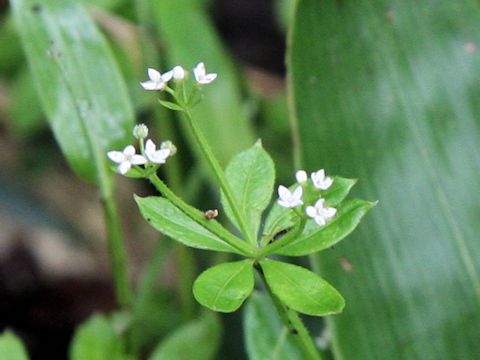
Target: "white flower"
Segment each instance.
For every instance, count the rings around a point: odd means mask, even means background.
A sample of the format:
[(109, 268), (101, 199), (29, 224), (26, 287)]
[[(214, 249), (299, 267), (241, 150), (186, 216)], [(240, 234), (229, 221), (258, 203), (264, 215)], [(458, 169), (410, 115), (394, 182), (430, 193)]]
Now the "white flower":
[(155, 145), (153, 141), (149, 139), (146, 143), (145, 146), (145, 154), (149, 161), (156, 164), (163, 164), (165, 163), (167, 158), (170, 156), (171, 150), (167, 148), (157, 150)]
[(333, 183), (333, 179), (325, 176), (325, 172), (324, 169), (321, 169), (316, 172), (311, 173), (311, 178), (314, 185), (317, 189), (324, 190), (328, 189), (332, 184)]
[(163, 74), (162, 74), (158, 71), (152, 68), (148, 68), (148, 72), (149, 80), (144, 82), (140, 83), (142, 87), (146, 90), (162, 90), (166, 87), (167, 83), (171, 79), (173, 75), (173, 71), (169, 71)]
[(130, 169), (132, 165), (141, 165), (147, 163), (147, 159), (141, 155), (135, 154), (135, 149), (133, 145), (129, 145), (122, 151), (111, 151), (106, 154), (115, 163), (119, 164), (117, 168), (118, 172), (123, 175), (127, 173)]
[(307, 174), (304, 170), (300, 170), (296, 172), (296, 179), (298, 183), (302, 184), (306, 182), (307, 180)]
[(132, 132), (134, 137), (137, 139), (145, 139), (148, 135), (148, 127), (144, 124), (137, 124), (139, 125), (135, 125)]
[(185, 78), (186, 73), (183, 67), (181, 66), (175, 66), (172, 70), (173, 78), (176, 80), (181, 80)]
[(293, 192), (290, 192), (290, 190), (284, 186), (280, 185), (278, 189), (278, 193), (279, 197), (278, 204), (283, 207), (289, 208), (293, 208), (303, 204), (302, 198), (303, 192), (302, 186), (298, 186)]
[(330, 220), (336, 213), (338, 211), (334, 208), (328, 207), (324, 207), (324, 203), (325, 199), (321, 198), (312, 206), (308, 206), (306, 209), (306, 213), (309, 217), (313, 218), (318, 225), (324, 226), (328, 220)]
[(208, 84), (216, 79), (217, 75), (218, 74), (214, 73), (206, 74), (206, 70), (204, 62), (200, 62), (193, 70), (196, 81), (200, 84)]

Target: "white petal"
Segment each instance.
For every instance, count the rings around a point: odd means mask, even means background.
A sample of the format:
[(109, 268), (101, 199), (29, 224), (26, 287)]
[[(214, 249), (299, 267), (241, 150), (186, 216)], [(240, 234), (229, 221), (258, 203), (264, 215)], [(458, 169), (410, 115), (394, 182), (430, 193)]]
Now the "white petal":
[(330, 208), (325, 208), (323, 211), (323, 216), (326, 220), (331, 218), (336, 214), (337, 210), (337, 209), (328, 207)]
[(139, 83), (145, 90), (161, 90), (165, 87), (164, 83), (160, 83), (150, 80), (148, 81)]
[(278, 204), (283, 207), (290, 208), (292, 207), (290, 203), (290, 202), (280, 199), (276, 201), (278, 202)]
[(155, 153), (149, 154), (149, 160), (154, 163), (161, 164), (165, 163), (168, 156), (170, 152), (170, 150), (166, 149), (162, 149), (160, 150), (153, 152)]
[(297, 171), (295, 176), (298, 183), (305, 183), (307, 180), (307, 174), (304, 170), (301, 170)]
[(123, 153), (126, 156), (131, 156), (135, 154), (135, 147), (133, 145), (129, 145), (124, 148)]
[(323, 209), (324, 207), (324, 203), (325, 199), (324, 198), (320, 198), (315, 204), (315, 208), (319, 209)]
[(326, 223), (324, 219), (320, 216), (318, 216), (314, 218), (315, 222), (320, 226), (324, 226)]
[(111, 151), (107, 153), (107, 155), (110, 159), (111, 160), (116, 163), (120, 163), (125, 160), (125, 156), (123, 152), (117, 151)]
[(120, 174), (124, 175), (125, 174), (129, 171), (131, 167), (131, 163), (128, 161), (124, 161), (118, 166), (118, 170)]
[(217, 74), (215, 73), (212, 73), (205, 75), (203, 81), (204, 84), (206, 84), (210, 83), (216, 79), (217, 78)]
[(194, 73), (197, 80), (198, 81), (197, 75), (199, 78), (203, 78), (205, 76), (206, 72), (205, 64), (202, 62), (201, 62), (197, 64), (197, 65), (194, 69)]
[(147, 163), (147, 159), (144, 156), (136, 154), (131, 157), (130, 162), (135, 165), (142, 165), (146, 163)]
[(150, 153), (154, 153), (156, 151), (156, 147), (154, 143), (151, 139), (149, 139), (146, 141), (145, 148), (145, 152), (146, 154)]
[(317, 216), (317, 212), (316, 208), (312, 206), (308, 206), (305, 211), (306, 211), (306, 213), (309, 217), (314, 218)]
[(324, 189), (322, 190), (325, 190), (329, 188), (332, 184), (334, 180), (332, 179), (334, 178), (327, 177), (324, 182)]
[(171, 150), (166, 148), (165, 149), (161, 149), (156, 152), (157, 154), (158, 152), (158, 156), (165, 158), (165, 159), (169, 157)]
[(148, 68), (148, 75), (151, 81), (158, 82), (161, 78), (161, 73), (158, 71), (152, 68)]
[(278, 194), (281, 199), (283, 199), (291, 197), (291, 194), (289, 190), (285, 186), (281, 185), (278, 188)]
[(301, 198), (303, 194), (303, 188), (300, 186), (298, 186), (293, 192), (293, 197), (297, 200), (301, 200)]
[(165, 73), (161, 75), (161, 79), (163, 82), (167, 82), (171, 80), (173, 76), (173, 71), (171, 70), (172, 71), (165, 72)]

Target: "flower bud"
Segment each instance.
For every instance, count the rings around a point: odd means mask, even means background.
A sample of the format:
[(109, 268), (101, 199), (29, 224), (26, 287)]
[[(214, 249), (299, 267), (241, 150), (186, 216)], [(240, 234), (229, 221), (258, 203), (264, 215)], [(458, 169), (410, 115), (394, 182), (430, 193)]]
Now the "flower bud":
[(172, 70), (173, 74), (173, 78), (176, 80), (181, 80), (185, 78), (186, 73), (182, 66), (175, 66)]
[(134, 137), (137, 139), (145, 139), (148, 135), (148, 127), (144, 124), (139, 124), (134, 127), (132, 132)]
[(296, 172), (296, 179), (298, 183), (302, 184), (306, 182), (307, 180), (307, 174), (304, 170), (300, 170)]
[(170, 152), (169, 156), (173, 156), (177, 151), (177, 150), (176, 146), (170, 141), (168, 140), (163, 142), (162, 142), (160, 146), (160, 149), (169, 149), (170, 151)]

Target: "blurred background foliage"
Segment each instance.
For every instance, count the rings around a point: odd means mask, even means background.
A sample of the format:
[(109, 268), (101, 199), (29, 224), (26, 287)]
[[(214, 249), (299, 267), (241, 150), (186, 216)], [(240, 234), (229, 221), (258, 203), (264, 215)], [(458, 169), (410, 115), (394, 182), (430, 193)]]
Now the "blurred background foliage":
[[(118, 109), (125, 123), (146, 122), (157, 140), (171, 139), (181, 151), (161, 171), (172, 188), (201, 209), (216, 208), (220, 200), (195, 145), (176, 116), (161, 109), (155, 95), (139, 88), (148, 67), (167, 69), (178, 63), (190, 68), (200, 60), (220, 78), (206, 91), (204, 101), (196, 110), (203, 128), (223, 164), (259, 137), (276, 162), (277, 183), (293, 183), (293, 169), (326, 169), (328, 173), (360, 178), (357, 195), (381, 202), (349, 240), (317, 256), (299, 261), (309, 263), (344, 294), (348, 305), (342, 315), (328, 318), (326, 331), (318, 319), (305, 318), (327, 359), (476, 359), (480, 351), (480, 268), (478, 176), (480, 168), (479, 137), (479, 5), (473, 2), (368, 0), (354, 1), (280, 0), (274, 1), (194, 0), (130, 1), (124, 0), (14, 0), (0, 4), (0, 327), (12, 329), (26, 343), (31, 359), (91, 358), (86, 349), (122, 353), (116, 334), (128, 324), (134, 324), (129, 346), (156, 359), (301, 359), (298, 350), (277, 318), (270, 302), (258, 292), (239, 313), (217, 317), (202, 311), (191, 295), (192, 278), (208, 265), (225, 259), (186, 249), (161, 239), (142, 222), (131, 195), (153, 193), (147, 183), (114, 177), (127, 245), (130, 270), (137, 296), (131, 314), (95, 315), (80, 327), (71, 341), (75, 327), (96, 312), (110, 313), (115, 309), (102, 214), (96, 187), (79, 179), (69, 168), (49, 127), (45, 113), (64, 124), (79, 116), (54, 106), (65, 94), (65, 83), (48, 75), (72, 78), (70, 101), (73, 106), (88, 97), (75, 84), (102, 91), (94, 94), (97, 108), (111, 113), (93, 112), (93, 123), (100, 115), (98, 146), (104, 147), (102, 128)], [(47, 42), (53, 30), (76, 28), (75, 36), (92, 27), (93, 38), (86, 40), (59, 35), (64, 44)], [(72, 65), (59, 76), (52, 51), (70, 59)], [(69, 157), (70, 165), (83, 176), (89, 164)], [(78, 133), (69, 133), (63, 151), (78, 140)], [(8, 332), (0, 346), (18, 346)], [(111, 62), (110, 70), (98, 71), (97, 61)], [(133, 141), (126, 132), (115, 140), (118, 144)], [(98, 50), (75, 52), (85, 44)], [(30, 57), (28, 66), (19, 34)], [(120, 84), (108, 90), (112, 77)]]

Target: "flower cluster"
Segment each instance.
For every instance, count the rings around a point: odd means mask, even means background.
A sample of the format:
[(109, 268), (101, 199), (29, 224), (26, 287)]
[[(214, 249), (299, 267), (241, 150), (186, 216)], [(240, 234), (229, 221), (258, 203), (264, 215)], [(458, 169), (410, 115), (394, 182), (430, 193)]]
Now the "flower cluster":
[[(177, 81), (183, 80), (187, 74), (186, 70), (182, 66), (177, 65), (173, 69), (162, 74), (157, 70), (150, 68), (147, 69), (149, 80), (140, 83), (142, 87), (146, 90), (164, 90), (167, 86), (168, 82), (173, 79)], [(193, 70), (193, 73), (196, 81), (199, 85), (203, 85), (208, 84), (215, 80), (218, 75), (215, 73), (207, 73), (205, 65), (203, 62), (198, 63)]]
[(143, 165), (150, 164), (157, 166), (165, 163), (168, 158), (176, 153), (176, 148), (171, 141), (165, 141), (161, 143), (159, 149), (151, 139), (147, 140), (144, 147), (143, 142), (148, 135), (148, 130), (147, 126), (143, 124), (139, 124), (134, 127), (133, 132), (134, 137), (140, 141), (141, 147), (141, 154), (136, 154), (135, 146), (131, 145), (126, 146), (122, 151), (109, 151), (107, 155), (109, 159), (118, 164), (117, 170), (120, 174), (124, 175), (131, 169), (132, 165)]
[[(304, 204), (303, 196), (305, 188), (308, 182), (308, 178), (307, 173), (303, 170), (298, 170), (295, 175), (297, 182), (299, 185), (291, 191), (287, 187), (280, 185), (278, 189), (278, 196), (279, 194), (278, 204), (283, 207), (288, 208), (295, 208)], [(324, 226), (330, 219), (334, 217), (337, 211), (334, 207), (325, 207), (325, 199), (320, 197), (313, 206), (310, 205), (305, 208), (306, 215), (311, 218), (320, 226)], [(310, 174), (311, 182), (315, 190), (327, 190), (333, 183), (333, 178), (325, 176), (324, 168)]]

